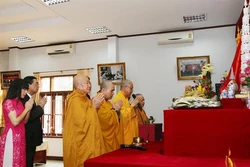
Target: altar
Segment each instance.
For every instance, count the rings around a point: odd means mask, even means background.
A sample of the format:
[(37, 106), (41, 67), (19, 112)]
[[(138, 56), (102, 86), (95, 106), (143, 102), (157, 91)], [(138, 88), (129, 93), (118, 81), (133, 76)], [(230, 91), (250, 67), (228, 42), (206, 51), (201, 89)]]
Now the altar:
[(232, 157), (245, 158), (250, 158), (250, 109), (221, 109), (188, 109), (168, 110), (164, 110), (164, 154), (174, 156), (183, 156), (206, 157), (224, 157), (228, 154), (228, 149), (230, 149), (232, 153)]
[(139, 124), (139, 136), (150, 142), (155, 141), (160, 141), (162, 138), (162, 123), (154, 123), (150, 124)]

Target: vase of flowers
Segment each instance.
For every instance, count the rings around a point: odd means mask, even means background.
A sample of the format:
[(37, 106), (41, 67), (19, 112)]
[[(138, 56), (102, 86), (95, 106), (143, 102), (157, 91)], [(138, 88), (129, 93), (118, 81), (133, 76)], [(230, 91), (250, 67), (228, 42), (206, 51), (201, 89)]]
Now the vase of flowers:
[(201, 74), (199, 76), (200, 79), (196, 80), (198, 81), (194, 81), (196, 84), (197, 91), (202, 93), (207, 98), (211, 98), (215, 96), (216, 95), (214, 91), (212, 91), (212, 86), (211, 75), (213, 68), (210, 64), (205, 64), (202, 68)]

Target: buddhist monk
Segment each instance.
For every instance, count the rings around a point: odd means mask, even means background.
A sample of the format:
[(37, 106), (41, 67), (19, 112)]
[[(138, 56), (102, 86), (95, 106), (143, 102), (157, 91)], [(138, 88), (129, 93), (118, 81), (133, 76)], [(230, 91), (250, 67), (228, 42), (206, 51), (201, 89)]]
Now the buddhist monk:
[(120, 148), (120, 145), (123, 144), (123, 137), (122, 124), (120, 124), (120, 109), (122, 105), (122, 101), (120, 100), (112, 104), (110, 101), (114, 94), (115, 87), (113, 83), (109, 80), (105, 80), (101, 83), (100, 87), (100, 91), (97, 93), (103, 93), (104, 97), (104, 102), (103, 100), (102, 104), (98, 110), (98, 116), (102, 132), (104, 142), (106, 149), (107, 152), (110, 152)]
[(149, 122), (148, 116), (147, 115), (144, 109), (143, 108), (145, 104), (145, 99), (143, 95), (141, 94), (136, 94), (136, 97), (139, 97), (141, 100), (136, 106), (134, 109), (135, 109), (135, 112), (137, 116), (138, 122), (138, 124), (148, 124)]
[(134, 137), (138, 136), (138, 123), (136, 114), (133, 108), (140, 102), (140, 98), (138, 97), (134, 98), (130, 105), (129, 100), (129, 98), (131, 95), (133, 91), (133, 83), (129, 80), (123, 80), (121, 83), (121, 87), (119, 91), (115, 97), (114, 96), (113, 102), (118, 102), (116, 101), (122, 100), (123, 104), (120, 111), (120, 119), (123, 124), (124, 143), (125, 144), (131, 144), (133, 140)]
[(91, 100), (86, 96), (90, 93), (91, 85), (90, 80), (85, 75), (81, 74), (77, 74), (73, 80), (74, 91), (67, 96), (66, 103), (66, 109), (64, 121), (63, 134), (63, 153), (64, 167), (84, 167), (84, 160), (98, 156), (105, 153), (105, 148), (102, 137), (101, 130), (96, 109), (99, 108), (104, 98), (102, 93), (99, 94)]

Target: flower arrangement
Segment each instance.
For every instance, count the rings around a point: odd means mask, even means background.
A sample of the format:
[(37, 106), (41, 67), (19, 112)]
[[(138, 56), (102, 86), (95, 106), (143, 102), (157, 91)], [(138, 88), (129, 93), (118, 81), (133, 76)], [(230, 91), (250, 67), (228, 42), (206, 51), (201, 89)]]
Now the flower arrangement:
[(196, 81), (193, 82), (197, 85), (196, 86), (197, 92), (207, 98), (211, 98), (215, 96), (215, 92), (213, 91), (212, 90), (212, 86), (211, 75), (213, 68), (210, 64), (205, 64), (202, 68), (201, 74), (198, 76), (201, 78)]
[(185, 86), (184, 97), (191, 96), (193, 96), (195, 94), (196, 88), (195, 86), (187, 85)]
[(226, 71), (225, 70), (223, 74), (222, 75), (222, 79), (221, 77), (220, 83), (224, 83), (228, 75), (228, 72)]
[(247, 67), (244, 69), (244, 73), (241, 73), (240, 75), (241, 81), (241, 85), (244, 86), (248, 86), (246, 87), (250, 88), (250, 61), (249, 59), (246, 63)]

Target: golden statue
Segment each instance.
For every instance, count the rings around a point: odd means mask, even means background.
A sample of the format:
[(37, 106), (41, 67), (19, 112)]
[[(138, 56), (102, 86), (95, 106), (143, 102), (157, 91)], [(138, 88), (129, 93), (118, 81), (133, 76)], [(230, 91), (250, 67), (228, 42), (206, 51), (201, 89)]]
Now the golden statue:
[(237, 30), (236, 43), (238, 45), (240, 41), (241, 37), (241, 35), (240, 31), (239, 26), (237, 26)]
[(225, 167), (236, 167), (231, 158), (230, 159), (231, 153), (231, 151), (229, 147), (228, 154), (225, 159)]

